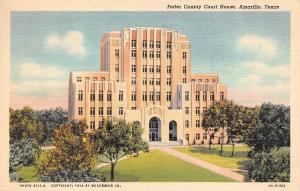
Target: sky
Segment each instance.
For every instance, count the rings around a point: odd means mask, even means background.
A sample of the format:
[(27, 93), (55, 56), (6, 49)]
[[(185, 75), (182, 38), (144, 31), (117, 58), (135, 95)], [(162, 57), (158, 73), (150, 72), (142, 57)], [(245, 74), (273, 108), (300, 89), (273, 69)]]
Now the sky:
[(188, 35), (191, 47), (191, 73), (218, 73), (222, 83), (227, 84), (228, 98), (240, 104), (251, 106), (260, 105), (264, 102), (289, 105), (289, 80), (290, 58), (290, 16), (288, 12), (13, 12), (11, 16), (11, 95), (10, 106), (14, 108), (21, 108), (26, 105), (30, 106), (35, 109), (45, 109), (59, 107), (67, 108), (68, 82), (70, 71), (76, 70), (91, 71), (99, 71), (99, 44), (101, 36), (107, 31), (119, 31), (127, 27), (160, 27), (175, 30), (182, 34)]

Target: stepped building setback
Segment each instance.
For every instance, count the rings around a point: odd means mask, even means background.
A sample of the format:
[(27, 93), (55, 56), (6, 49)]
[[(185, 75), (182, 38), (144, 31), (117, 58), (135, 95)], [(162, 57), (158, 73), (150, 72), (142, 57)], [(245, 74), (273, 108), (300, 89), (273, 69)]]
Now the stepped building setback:
[[(121, 118), (129, 122), (139, 123), (143, 129), (143, 138), (149, 142), (163, 144), (200, 144), (209, 142), (209, 135), (202, 127), (203, 112), (215, 101), (225, 100), (227, 96), (227, 86), (221, 83), (218, 74), (191, 74), (190, 53), (190, 43), (187, 35), (180, 34), (176, 31), (162, 28), (126, 28), (121, 31), (108, 32), (103, 35), (100, 42), (100, 71), (71, 71), (69, 82), (69, 97), (68, 102), (69, 120), (85, 120), (90, 129), (102, 128), (104, 118)], [(221, 132), (217, 132), (213, 139), (214, 143), (218, 143)], [(202, 50), (192, 50), (196, 53)]]

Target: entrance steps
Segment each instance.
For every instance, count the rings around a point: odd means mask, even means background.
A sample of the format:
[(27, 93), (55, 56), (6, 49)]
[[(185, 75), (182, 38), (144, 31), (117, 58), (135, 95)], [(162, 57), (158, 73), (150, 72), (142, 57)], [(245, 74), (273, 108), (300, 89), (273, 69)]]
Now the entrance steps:
[(164, 143), (157, 141), (150, 141), (149, 144), (151, 146), (155, 146), (153, 147), (158, 146), (181, 146), (181, 144), (177, 141), (172, 141), (165, 143)]

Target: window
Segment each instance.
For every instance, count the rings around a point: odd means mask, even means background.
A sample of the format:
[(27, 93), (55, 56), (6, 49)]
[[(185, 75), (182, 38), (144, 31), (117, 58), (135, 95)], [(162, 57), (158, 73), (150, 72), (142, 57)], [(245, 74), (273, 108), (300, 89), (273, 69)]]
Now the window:
[(79, 90), (78, 96), (78, 100), (81, 101), (83, 100), (83, 90)]
[(214, 92), (210, 92), (210, 101), (214, 101)]
[(156, 78), (156, 85), (160, 85), (160, 78)]
[(154, 79), (152, 77), (149, 82), (150, 85), (154, 85)]
[(185, 128), (189, 128), (189, 120), (185, 120)]
[(152, 65), (149, 66), (149, 71), (150, 73), (154, 73), (154, 66)]
[(90, 115), (95, 115), (95, 107), (90, 107)]
[(187, 53), (185, 52), (183, 52), (183, 59), (186, 59), (187, 57)]
[(119, 72), (119, 64), (116, 64), (115, 67), (115, 72)]
[(196, 136), (196, 140), (200, 140), (200, 134), (197, 133)]
[(77, 82), (81, 82), (82, 80), (82, 78), (81, 77), (77, 77)]
[(85, 77), (85, 81), (86, 79), (88, 82), (89, 78), (90, 77)]
[(136, 77), (132, 77), (131, 82), (132, 85), (135, 85), (136, 83)]
[(171, 73), (171, 66), (167, 66), (167, 73)]
[(83, 115), (83, 109), (84, 108), (80, 107), (78, 109), (78, 115)]
[(171, 78), (167, 78), (167, 85), (171, 85)]
[(90, 127), (91, 129), (95, 129), (95, 121), (90, 121)]
[(171, 41), (167, 41), (167, 48), (170, 49), (171, 49), (172, 45), (172, 42)]
[(136, 50), (132, 50), (131, 52), (131, 56), (132, 58), (136, 58)]
[(154, 48), (154, 41), (150, 41), (150, 48)]
[(161, 68), (160, 65), (156, 65), (156, 73), (160, 73)]
[(123, 107), (119, 107), (119, 115), (123, 115)]
[(98, 124), (99, 122), (99, 128), (103, 128), (103, 124), (104, 126), (103, 121), (99, 121)]
[(98, 115), (103, 115), (103, 107), (99, 107), (98, 110), (99, 108)]
[(97, 81), (97, 77), (93, 77), (93, 81)]
[(142, 81), (143, 85), (147, 85), (147, 79), (145, 78), (144, 77)]
[(196, 115), (200, 115), (200, 107), (196, 107)]
[(136, 65), (132, 65), (131, 68), (132, 72), (134, 72), (135, 74), (136, 70)]
[(196, 101), (200, 101), (200, 92), (198, 91), (196, 91)]
[(111, 101), (112, 100), (112, 96), (111, 92), (107, 92), (107, 101)]
[(167, 94), (167, 101), (171, 101), (171, 92), (168, 91)]
[(143, 72), (147, 72), (147, 65), (143, 65), (143, 70), (142, 68)]
[(203, 133), (203, 139), (206, 140), (207, 140), (207, 133)]
[(107, 107), (107, 115), (112, 115), (112, 108), (111, 107)]
[(173, 57), (171, 55), (171, 51), (167, 51), (167, 58), (171, 59), (169, 58)]
[(187, 91), (185, 91), (185, 101), (189, 101), (189, 92)]
[(154, 51), (150, 51), (149, 53), (149, 57), (152, 58), (154, 58)]
[(136, 110), (136, 107), (131, 107), (131, 110)]
[(183, 78), (183, 83), (186, 83), (186, 78)]
[(205, 92), (207, 91), (203, 92), (203, 101), (207, 101), (207, 92)]
[(160, 101), (160, 96), (161, 98), (160, 93), (160, 92), (156, 92), (156, 101)]
[(142, 99), (143, 101), (147, 101), (147, 92), (145, 91), (143, 91)]
[(154, 92), (152, 91), (150, 91), (149, 99), (150, 101), (154, 101)]
[(189, 141), (189, 134), (185, 134), (185, 139), (188, 143)]
[(115, 56), (118, 57), (119, 57), (119, 49), (115, 49)]
[(156, 48), (160, 48), (161, 46), (160, 41), (156, 41)]
[(101, 77), (101, 81), (105, 81), (105, 77)]
[(207, 107), (203, 107), (203, 112), (204, 114), (207, 109)]
[(145, 50), (143, 50), (143, 58), (147, 58), (147, 51)]
[(198, 79), (198, 82), (202, 82), (202, 79)]
[(156, 51), (156, 58), (161, 58), (161, 52), (160, 51)]
[(123, 101), (123, 91), (119, 91), (119, 101)]
[(103, 101), (103, 91), (100, 91), (99, 94), (99, 98), (98, 96), (99, 100), (99, 101)]
[(136, 40), (132, 40), (131, 43), (132, 48), (136, 48)]
[(196, 127), (199, 128), (200, 126), (200, 120), (196, 120)]
[(185, 107), (185, 114), (189, 114), (189, 107)]
[(220, 92), (220, 101), (223, 101), (224, 99), (224, 92)]
[(217, 81), (214, 79), (212, 79), (212, 82), (215, 83)]
[(136, 101), (136, 92), (134, 91), (132, 91), (131, 96), (131, 101)]
[(95, 101), (95, 92), (91, 92), (90, 97), (90, 101)]
[(205, 79), (205, 83), (208, 83), (210, 81), (207, 79)]
[(183, 66), (183, 73), (186, 74), (186, 66)]
[(145, 40), (143, 40), (143, 48), (147, 48), (147, 41)]
[(195, 82), (195, 79), (190, 80), (193, 82)]

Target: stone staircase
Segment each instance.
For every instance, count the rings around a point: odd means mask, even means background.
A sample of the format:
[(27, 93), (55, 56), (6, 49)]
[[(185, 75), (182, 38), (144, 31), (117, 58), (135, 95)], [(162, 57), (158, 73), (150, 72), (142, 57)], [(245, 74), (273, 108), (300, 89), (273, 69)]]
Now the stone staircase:
[(159, 146), (181, 146), (181, 144), (177, 141), (171, 141), (167, 143), (164, 143), (156, 141), (150, 141), (149, 144), (149, 146), (154, 146), (152, 147)]

